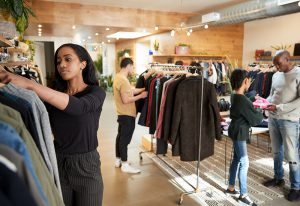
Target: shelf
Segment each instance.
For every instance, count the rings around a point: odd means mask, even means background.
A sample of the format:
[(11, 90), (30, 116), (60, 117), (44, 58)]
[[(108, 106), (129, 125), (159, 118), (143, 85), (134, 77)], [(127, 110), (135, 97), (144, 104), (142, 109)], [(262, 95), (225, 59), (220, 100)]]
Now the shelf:
[(191, 57), (206, 58), (225, 58), (225, 56), (223, 55), (194, 55), (190, 54), (186, 55), (170, 54), (163, 54), (161, 55), (152, 55), (150, 56), (157, 57)]
[(4, 37), (0, 35), (0, 47), (13, 47), (12, 43), (4, 38)]
[(24, 61), (18, 61), (16, 62), (10, 62), (4, 63), (0, 63), (1, 66), (8, 66), (8, 67), (12, 66), (27, 65), (32, 65), (33, 63), (32, 62)]
[[(258, 61), (273, 61), (273, 56), (264, 56), (260, 57), (255, 57), (255, 60)], [(291, 61), (300, 61), (300, 56), (291, 56)]]
[[(11, 53), (17, 52), (18, 53), (25, 53), (25, 51), (21, 50), (23, 49), (11, 47), (7, 47), (8, 52)], [(0, 48), (0, 52), (3, 52), (4, 50), (4, 48)]]

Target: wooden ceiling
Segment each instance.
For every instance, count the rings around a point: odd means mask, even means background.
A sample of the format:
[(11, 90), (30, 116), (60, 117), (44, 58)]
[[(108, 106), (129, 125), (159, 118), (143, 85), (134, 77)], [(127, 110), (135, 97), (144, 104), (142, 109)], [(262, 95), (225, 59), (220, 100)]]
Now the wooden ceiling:
[[(178, 28), (182, 22), (184, 22), (190, 17), (197, 14), (195, 13), (185, 13), (145, 10), (137, 8), (127, 8), (98, 5), (73, 3), (55, 2), (47, 0), (33, 0), (32, 7), (37, 17), (38, 18), (30, 18), (30, 24), (25, 33), (26, 36), (38, 36), (38, 25), (42, 24), (42, 36), (50, 36), (74, 38), (76, 36), (91, 42), (94, 43), (106, 42), (109, 40), (105, 37), (118, 31), (146, 31), (152, 34), (166, 31), (174, 28)], [(220, 3), (229, 2), (233, 3), (241, 0), (224, 0), (220, 1), (213, 1), (215, 4), (220, 6)], [(155, 32), (154, 27), (159, 25), (159, 30)], [(77, 29), (71, 29), (74, 24)], [(74, 0), (74, 2), (81, 2), (78, 0)], [(112, 39), (109, 41), (113, 42), (116, 41)], [(100, 34), (97, 36), (94, 34), (96, 33)], [(105, 30), (110, 27), (109, 31)], [(120, 0), (120, 2), (124, 2), (124, 0)], [(132, 2), (134, 0), (127, 0)]]

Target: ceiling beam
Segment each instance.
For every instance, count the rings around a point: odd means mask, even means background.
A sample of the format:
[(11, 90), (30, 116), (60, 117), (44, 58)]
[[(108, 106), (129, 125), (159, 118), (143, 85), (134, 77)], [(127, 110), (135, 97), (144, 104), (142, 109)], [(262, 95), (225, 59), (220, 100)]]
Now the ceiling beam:
[(84, 5), (80, 4), (51, 2), (38, 0), (33, 0), (32, 7), (38, 18), (30, 18), (33, 23), (65, 24), (74, 25), (99, 26), (121, 27), (130, 28), (152, 28), (156, 25), (165, 29), (171, 29), (179, 26), (181, 22), (185, 22), (187, 19), (196, 14), (189, 13), (162, 12), (128, 8), (121, 8), (104, 6), (94, 5)]

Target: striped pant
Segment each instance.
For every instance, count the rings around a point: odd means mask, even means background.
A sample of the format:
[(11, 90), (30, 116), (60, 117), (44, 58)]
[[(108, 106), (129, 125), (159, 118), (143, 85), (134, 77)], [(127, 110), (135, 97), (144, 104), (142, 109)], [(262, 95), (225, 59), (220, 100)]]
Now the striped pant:
[(103, 184), (100, 167), (101, 164), (98, 152), (96, 150), (94, 151), (82, 154), (69, 155), (61, 154), (57, 154), (57, 159), (60, 179), (64, 202), (66, 206), (101, 206), (103, 197)]

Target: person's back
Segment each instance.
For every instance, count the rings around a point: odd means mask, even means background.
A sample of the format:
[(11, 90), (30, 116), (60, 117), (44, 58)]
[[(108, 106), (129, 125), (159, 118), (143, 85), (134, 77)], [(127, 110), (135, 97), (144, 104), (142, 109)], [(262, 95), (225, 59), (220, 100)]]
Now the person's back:
[(129, 95), (128, 96), (132, 97), (134, 96), (133, 93), (129, 80), (123, 75), (119, 73), (115, 76), (113, 86), (114, 97), (117, 113), (119, 115), (125, 115), (129, 116), (136, 117), (136, 109), (135, 104), (134, 102), (130, 103), (124, 104), (122, 100), (121, 93), (126, 93)]

